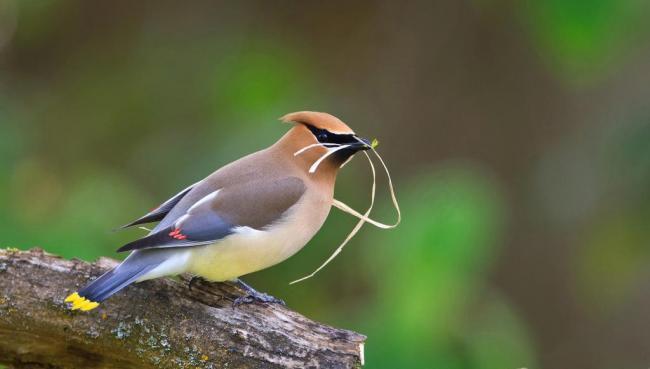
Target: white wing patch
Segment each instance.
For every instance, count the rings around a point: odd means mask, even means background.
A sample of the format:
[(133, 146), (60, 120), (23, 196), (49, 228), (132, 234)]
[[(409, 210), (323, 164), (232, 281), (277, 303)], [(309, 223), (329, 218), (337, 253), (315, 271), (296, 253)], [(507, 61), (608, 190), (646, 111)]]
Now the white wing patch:
[(188, 209), (187, 213), (190, 213), (195, 209), (208, 202), (213, 201), (221, 190), (222, 189), (218, 189), (205, 196), (198, 201), (194, 204)]

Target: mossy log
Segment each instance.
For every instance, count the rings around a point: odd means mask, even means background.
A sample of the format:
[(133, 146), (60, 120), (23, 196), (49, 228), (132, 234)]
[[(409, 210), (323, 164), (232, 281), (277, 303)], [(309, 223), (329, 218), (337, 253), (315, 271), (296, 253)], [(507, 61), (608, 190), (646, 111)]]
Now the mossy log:
[(244, 293), (235, 284), (198, 282), (189, 290), (186, 276), (179, 280), (164, 278), (132, 285), (90, 312), (70, 311), (63, 301), (64, 297), (114, 265), (116, 261), (103, 258), (92, 264), (77, 260), (66, 260), (35, 249), (30, 251), (0, 250), (0, 362), (11, 368), (212, 368), (354, 368), (362, 365), (364, 336), (350, 331), (333, 328), (310, 320), (280, 305), (252, 304), (232, 308), (232, 300)]

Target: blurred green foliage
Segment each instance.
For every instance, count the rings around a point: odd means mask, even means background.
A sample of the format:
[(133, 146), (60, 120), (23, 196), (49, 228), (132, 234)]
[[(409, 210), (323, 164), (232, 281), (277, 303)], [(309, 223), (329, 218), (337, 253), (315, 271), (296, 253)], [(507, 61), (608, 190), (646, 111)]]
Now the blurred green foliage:
[(549, 53), (544, 53), (563, 75), (564, 79), (570, 82), (579, 82), (583, 83), (599, 79), (609, 74), (615, 65), (634, 51), (639, 42), (643, 42), (648, 30), (647, 12), (650, 8), (647, 1), (640, 0), (549, 0), (545, 1), (526, 1), (521, 4), (532, 27), (533, 33), (543, 48), (547, 49)]
[[(441, 169), (416, 177), (401, 198), (405, 219), (398, 230), (387, 235), (374, 232), (366, 246), (368, 254), (375, 252), (379, 257), (365, 261), (381, 289), (377, 291), (376, 301), (365, 318), (369, 338), (367, 352), (369, 367), (448, 368), (491, 368), (516, 367), (534, 364), (534, 359), (527, 336), (516, 315), (499, 296), (486, 289), (484, 281), (501, 235), (504, 213), (502, 201), (495, 187), (479, 169), (462, 167)], [(390, 347), (403, 354), (396, 356), (385, 347)]]
[[(288, 128), (275, 119), (288, 112), (307, 109), (330, 111), (340, 116), (364, 136), (380, 135), (380, 148), (392, 170), (405, 219), (398, 229), (384, 232), (367, 225), (334, 262), (310, 280), (289, 287), (288, 282), (309, 273), (323, 261), (353, 226), (355, 220), (334, 209), (321, 231), (303, 251), (282, 264), (244, 278), (256, 287), (285, 299), (292, 308), (314, 319), (367, 334), (366, 368), (535, 368), (556, 358), (567, 360), (610, 349), (612, 342), (601, 343), (593, 331), (605, 331), (613, 315), (628, 325), (617, 331), (641, 335), (648, 320), (624, 310), (642, 300), (647, 279), (650, 202), (650, 121), (644, 79), (625, 72), (648, 48), (648, 1), (630, 0), (491, 2), (417, 2), (378, 6), (300, 2), (282, 8), (261, 2), (172, 4), (63, 0), (17, 1), (0, 2), (0, 173), (0, 247), (42, 247), (55, 254), (92, 260), (100, 256), (124, 257), (113, 250), (144, 232), (140, 230), (111, 231), (227, 163), (273, 143)], [(344, 169), (337, 183), (337, 197), (360, 209), (367, 205), (370, 182), (365, 162), (357, 159)], [(390, 219), (394, 214), (382, 189), (375, 218)], [(631, 352), (641, 363), (649, 352), (642, 347)], [(628, 359), (625, 346), (610, 357)], [(605, 367), (596, 358), (583, 367)], [(643, 336), (627, 337), (645, 343)]]

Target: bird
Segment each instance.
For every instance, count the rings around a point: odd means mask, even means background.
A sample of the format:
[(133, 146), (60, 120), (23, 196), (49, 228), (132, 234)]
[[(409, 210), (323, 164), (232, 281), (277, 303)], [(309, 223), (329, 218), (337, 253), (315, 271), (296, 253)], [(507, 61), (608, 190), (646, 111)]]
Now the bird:
[(246, 294), (233, 301), (235, 305), (249, 303), (284, 303), (279, 299), (256, 290), (241, 280), (240, 277), (272, 266), (289, 258), (305, 246), (324, 224), (332, 206), (336, 179), (339, 171), (357, 152), (372, 149), (369, 140), (360, 137), (345, 123), (329, 113), (310, 111), (300, 111), (285, 115), (279, 120), (293, 125), (280, 139), (269, 147), (243, 157), (220, 168), (202, 180), (187, 187), (141, 217), (121, 227), (126, 228), (157, 222), (156, 226), (145, 236), (123, 245), (117, 252), (131, 252), (120, 264), (64, 299), (75, 310), (88, 311), (132, 283), (185, 273), (213, 282), (234, 281), (242, 287)]

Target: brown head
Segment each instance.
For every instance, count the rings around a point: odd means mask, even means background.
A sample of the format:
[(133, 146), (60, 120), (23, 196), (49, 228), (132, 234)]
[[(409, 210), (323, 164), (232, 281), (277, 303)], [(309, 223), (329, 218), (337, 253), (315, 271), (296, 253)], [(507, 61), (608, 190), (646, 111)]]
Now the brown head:
[(294, 126), (278, 143), (282, 148), (294, 153), (299, 150), (310, 145), (319, 144), (320, 146), (306, 150), (297, 157), (308, 170), (315, 162), (329, 151), (339, 149), (325, 159), (319, 167), (318, 172), (336, 172), (341, 166), (345, 162), (358, 151), (370, 149), (370, 142), (365, 139), (358, 137), (350, 127), (338, 118), (327, 113), (307, 111), (289, 113), (281, 118), (283, 122), (295, 124)]
[(349, 134), (354, 135), (354, 131), (347, 125), (338, 118), (330, 114), (322, 112), (305, 111), (296, 112), (287, 114), (279, 119), (286, 123), (300, 123), (320, 129), (325, 130), (333, 134)]

